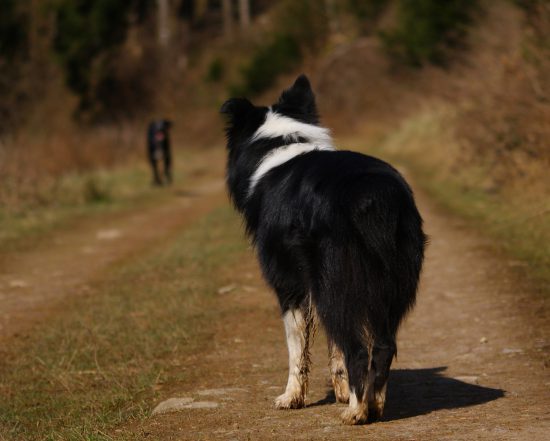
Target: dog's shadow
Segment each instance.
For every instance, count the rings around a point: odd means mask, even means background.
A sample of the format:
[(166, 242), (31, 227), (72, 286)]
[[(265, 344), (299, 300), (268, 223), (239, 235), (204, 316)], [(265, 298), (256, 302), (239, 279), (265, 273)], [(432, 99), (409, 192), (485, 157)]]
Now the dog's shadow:
[[(388, 421), (402, 419), (427, 414), (434, 411), (445, 409), (452, 409), (477, 405), (492, 401), (504, 396), (504, 390), (496, 389), (468, 383), (441, 375), (447, 367), (436, 367), (424, 369), (399, 369), (391, 371), (388, 386), (388, 390), (384, 415), (381, 421)], [(333, 390), (329, 390), (324, 398), (310, 405), (317, 406), (336, 402)]]

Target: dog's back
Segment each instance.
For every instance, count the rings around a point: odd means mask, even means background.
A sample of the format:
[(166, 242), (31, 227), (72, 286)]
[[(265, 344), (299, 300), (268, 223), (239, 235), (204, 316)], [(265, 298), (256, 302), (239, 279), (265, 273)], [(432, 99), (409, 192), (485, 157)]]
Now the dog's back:
[[(295, 286), (283, 300), (283, 308), (299, 306), (310, 293), (320, 319), (329, 334), (341, 348), (357, 343), (350, 340), (352, 334), (358, 340), (364, 338), (367, 329), (371, 339), (393, 337), (403, 316), (414, 303), (423, 254), (424, 238), (421, 227), (422, 222), (407, 184), (395, 169), (378, 159), (348, 151), (315, 151), (300, 156), (273, 170), (260, 181), (249, 203), (261, 207), (256, 215), (258, 224), (253, 233), (266, 278), (276, 283), (283, 275)], [(281, 270), (281, 262), (285, 263), (285, 270)]]

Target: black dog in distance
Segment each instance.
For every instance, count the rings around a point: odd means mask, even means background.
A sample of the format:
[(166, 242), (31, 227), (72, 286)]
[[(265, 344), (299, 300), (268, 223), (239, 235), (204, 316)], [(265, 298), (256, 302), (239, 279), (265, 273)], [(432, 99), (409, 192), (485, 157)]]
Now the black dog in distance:
[[(164, 119), (153, 121), (149, 124), (147, 136), (147, 152), (153, 173), (153, 185), (161, 186), (172, 182), (172, 169), (170, 142), (169, 132), (172, 125), (171, 121)], [(163, 172), (160, 171), (160, 164), (163, 164)]]

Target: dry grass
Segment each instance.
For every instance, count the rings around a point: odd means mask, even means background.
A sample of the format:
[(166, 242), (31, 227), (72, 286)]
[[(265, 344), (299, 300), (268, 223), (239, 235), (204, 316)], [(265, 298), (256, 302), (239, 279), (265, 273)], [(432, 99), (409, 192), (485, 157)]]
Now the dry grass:
[(227, 283), (229, 276), (224, 269), (229, 263), (238, 260), (247, 248), (240, 230), (240, 221), (228, 205), (214, 211), (164, 246), (117, 268), (85, 297), (65, 299), (61, 316), (52, 318), (29, 336), (24, 336), (2, 348), (0, 358), (0, 390), (4, 399), (0, 405), (0, 438), (28, 440), (113, 440), (113, 428), (130, 421), (147, 417), (155, 402), (156, 392), (161, 385), (186, 375), (185, 367), (171, 364), (174, 360), (208, 345), (211, 329), (208, 325), (216, 322), (216, 313), (209, 306), (217, 295), (217, 289)]
[(122, 128), (106, 128), (86, 131), (74, 129), (48, 135), (21, 134), (19, 136), (5, 139), (0, 146), (0, 205), (5, 209), (16, 211), (25, 208), (63, 203), (68, 201), (75, 202), (75, 198), (79, 199), (94, 198), (93, 182), (82, 188), (80, 194), (65, 183), (72, 176), (81, 175), (100, 168), (108, 168), (125, 163), (131, 157), (144, 151), (143, 130), (137, 130), (131, 126)]
[(534, 161), (528, 162), (529, 171), (524, 174), (515, 174), (512, 178), (497, 183), (493, 162), (481, 154), (476, 158), (468, 160), (468, 149), (457, 135), (457, 120), (461, 117), (460, 110), (441, 104), (427, 107), (416, 115), (404, 120), (399, 128), (390, 132), (375, 144), (369, 144), (368, 150), (393, 161), (397, 161), (413, 172), (417, 182), (425, 188), (444, 206), (472, 221), (482, 232), (495, 238), (499, 247), (528, 265), (532, 273), (547, 283), (550, 279), (550, 249), (540, 245), (550, 243), (550, 178), (545, 171), (546, 164)]
[[(548, 191), (550, 183), (547, 171), (550, 166), (550, 61), (550, 47), (538, 45), (534, 41), (543, 41), (543, 37), (535, 39), (532, 29), (525, 23), (527, 17), (509, 7), (491, 11), (486, 29), (478, 30), (477, 39), (487, 42), (472, 57), (473, 69), (470, 75), (474, 76), (477, 70), (479, 79), (461, 84), (458, 110), (455, 122), (456, 136), (461, 145), (461, 161), (465, 167), (484, 165), (486, 174), (486, 190), (496, 192), (504, 190), (515, 193), (522, 193), (521, 197), (537, 199)], [(550, 22), (550, 9), (544, 8), (546, 22)], [(509, 35), (504, 36), (498, 26), (505, 26)], [(492, 41), (496, 34), (500, 40)]]
[(547, 23), (550, 18), (550, 10), (542, 1), (535, 14), (528, 16), (510, 2), (484, 2), (484, 13), (470, 35), (469, 49), (446, 70), (429, 67), (420, 70), (392, 69), (381, 58), (379, 48), (371, 41), (360, 41), (337, 54), (322, 66), (319, 82), (321, 93), (319, 101), (326, 111), (321, 113), (336, 132), (365, 140), (370, 151), (404, 163), (414, 171), (416, 180), (447, 207), (472, 220), (511, 254), (527, 262), (534, 272), (550, 281), (550, 250), (544, 244), (550, 243), (550, 93), (550, 64)]
[[(27, 176), (10, 175), (2, 177), (3, 182), (12, 185), (11, 189), (0, 188), (0, 193), (5, 198), (0, 206), (0, 248), (5, 252), (18, 251), (35, 246), (37, 241), (47, 233), (59, 228), (69, 228), (73, 223), (77, 223), (85, 217), (98, 216), (138, 208), (143, 209), (152, 204), (162, 204), (174, 193), (188, 185), (188, 180), (206, 179), (211, 173), (212, 155), (218, 155), (219, 151), (212, 149), (203, 150), (195, 149), (174, 149), (174, 187), (160, 189), (151, 186), (151, 172), (144, 156), (143, 140), (139, 138), (140, 143), (134, 151), (128, 153), (127, 159), (107, 166), (83, 167), (82, 171), (67, 171), (56, 174), (38, 173)], [(16, 170), (19, 163), (15, 162), (9, 166)]]

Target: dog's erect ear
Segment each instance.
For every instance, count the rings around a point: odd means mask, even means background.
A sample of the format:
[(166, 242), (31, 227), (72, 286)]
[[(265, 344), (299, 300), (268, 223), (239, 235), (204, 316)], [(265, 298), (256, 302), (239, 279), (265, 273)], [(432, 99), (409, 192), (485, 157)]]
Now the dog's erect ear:
[(236, 120), (240, 117), (244, 117), (249, 111), (253, 109), (253, 104), (248, 100), (244, 98), (233, 98), (228, 100), (222, 105), (220, 109), (220, 113), (229, 116), (230, 121), (234, 122)]
[(316, 122), (317, 120), (317, 110), (315, 101), (315, 97), (308, 79), (304, 74), (299, 76), (291, 87), (283, 92), (280, 97), (278, 103), (282, 110), (287, 111), (294, 115), (301, 115)]
[(291, 88), (292, 89), (296, 89), (309, 92), (309, 93), (313, 94), (312, 92), (311, 85), (309, 80), (305, 74), (300, 74), (302, 75), (298, 76), (295, 82)]

